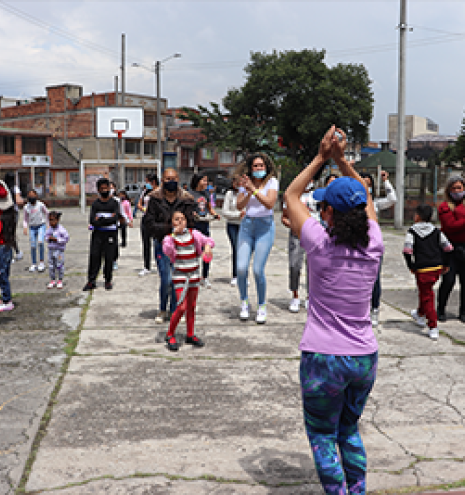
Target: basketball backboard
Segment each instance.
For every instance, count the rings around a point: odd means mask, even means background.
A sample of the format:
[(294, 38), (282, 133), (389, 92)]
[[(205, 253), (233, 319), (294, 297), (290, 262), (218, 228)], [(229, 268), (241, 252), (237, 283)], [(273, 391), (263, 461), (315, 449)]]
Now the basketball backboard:
[(143, 107), (96, 107), (97, 115), (96, 138), (115, 138), (119, 137), (125, 138), (140, 139), (144, 138), (143, 114)]

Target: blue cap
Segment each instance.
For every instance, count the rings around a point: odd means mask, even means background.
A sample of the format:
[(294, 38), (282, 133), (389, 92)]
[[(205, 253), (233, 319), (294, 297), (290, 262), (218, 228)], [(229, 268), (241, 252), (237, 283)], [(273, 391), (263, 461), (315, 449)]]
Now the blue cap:
[(342, 213), (346, 213), (358, 205), (367, 205), (367, 195), (365, 187), (357, 180), (350, 177), (341, 177), (334, 180), (325, 188), (316, 189), (313, 193), (313, 198), (317, 201), (325, 201), (336, 210)]

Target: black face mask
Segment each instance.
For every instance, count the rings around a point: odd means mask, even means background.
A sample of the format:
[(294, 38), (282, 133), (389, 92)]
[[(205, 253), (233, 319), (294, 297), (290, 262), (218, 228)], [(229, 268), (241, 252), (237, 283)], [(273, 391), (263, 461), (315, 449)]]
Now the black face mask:
[(174, 180), (172, 180), (170, 181), (164, 182), (163, 185), (164, 190), (168, 191), (169, 192), (173, 192), (177, 190), (178, 188), (178, 182)]
[(34, 205), (36, 203), (37, 199), (33, 197), (28, 197), (27, 200), (30, 204)]
[(109, 197), (110, 193), (111, 192), (107, 190), (107, 191), (100, 192), (100, 196), (105, 199)]

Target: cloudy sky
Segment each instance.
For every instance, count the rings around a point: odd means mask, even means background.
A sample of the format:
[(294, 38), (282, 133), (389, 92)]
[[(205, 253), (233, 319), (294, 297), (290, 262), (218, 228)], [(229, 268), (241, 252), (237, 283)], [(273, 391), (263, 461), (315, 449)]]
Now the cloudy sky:
[[(250, 51), (326, 49), (326, 64), (361, 63), (365, 65), (373, 82), (375, 104), (370, 139), (383, 141), (387, 136), (387, 115), (397, 111), (398, 31), (400, 0), (338, 0), (303, 0), (197, 1), (193, 0), (99, 1), (42, 1), (0, 0), (0, 96), (37, 96), (45, 94), (45, 86), (68, 82), (82, 85), (85, 93), (111, 91), (120, 65), (121, 33), (125, 33), (127, 42), (127, 92), (154, 94), (154, 76), (147, 70), (129, 67), (135, 62), (152, 68), (154, 60), (161, 60), (177, 52), (183, 57), (167, 61), (162, 72), (162, 94), (172, 106), (207, 104), (211, 101), (220, 101), (229, 88), (240, 86), (244, 80), (243, 67), (248, 63)], [(465, 98), (465, 0), (408, 1), (408, 24), (413, 30), (408, 33), (407, 78), (407, 113), (428, 117), (439, 124), (441, 134), (456, 134), (460, 128)]]

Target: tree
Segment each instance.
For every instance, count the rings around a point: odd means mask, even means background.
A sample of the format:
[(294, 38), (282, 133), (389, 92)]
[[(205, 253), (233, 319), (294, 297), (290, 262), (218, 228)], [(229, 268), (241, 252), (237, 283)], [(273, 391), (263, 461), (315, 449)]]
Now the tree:
[[(325, 51), (304, 50), (266, 53), (251, 53), (251, 62), (245, 67), (246, 81), (242, 87), (229, 90), (222, 101), (224, 112), (217, 103), (211, 103), (211, 110), (200, 105), (198, 114), (186, 109), (186, 117), (202, 128), (205, 135), (205, 143), (211, 143), (221, 149), (239, 150), (243, 152), (262, 150), (289, 157), (301, 165), (311, 160), (317, 151), (320, 140), (324, 133), (333, 123), (347, 131), (349, 142), (365, 143), (368, 138), (368, 129), (373, 113), (373, 97), (370, 80), (364, 65), (340, 64), (330, 68), (324, 63)], [(278, 146), (278, 136), (282, 146)]]
[(459, 163), (463, 165), (465, 162), (465, 117), (463, 117), (460, 133), (455, 144), (450, 145), (444, 149), (440, 156), (442, 161), (449, 165)]

